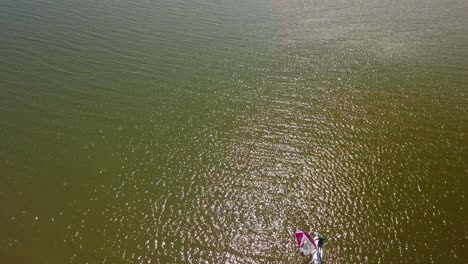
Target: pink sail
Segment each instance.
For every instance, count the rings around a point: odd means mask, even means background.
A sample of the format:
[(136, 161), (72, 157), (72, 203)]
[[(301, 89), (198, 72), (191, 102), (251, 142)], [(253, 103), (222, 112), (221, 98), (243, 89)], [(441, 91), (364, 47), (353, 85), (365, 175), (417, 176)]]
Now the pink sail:
[[(309, 263), (318, 264), (322, 264), (323, 248), (324, 238), (322, 237), (317, 233), (317, 235), (313, 238), (311, 237), (309, 233), (306, 232), (301, 230), (297, 230), (295, 234), (297, 242), (298, 245), (302, 255), (305, 256), (311, 255), (312, 257), (311, 262)], [(320, 242), (321, 241), (320, 247), (318, 246)]]
[(295, 234), (298, 245), (301, 252), (303, 256), (312, 255), (318, 250), (317, 246), (315, 242), (310, 235), (306, 232), (301, 230), (297, 230)]

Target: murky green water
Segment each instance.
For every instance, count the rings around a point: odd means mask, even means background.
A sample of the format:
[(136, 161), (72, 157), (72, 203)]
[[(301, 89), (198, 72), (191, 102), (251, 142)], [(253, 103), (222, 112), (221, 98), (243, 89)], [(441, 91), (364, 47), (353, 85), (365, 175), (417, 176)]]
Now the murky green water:
[(326, 263), (467, 263), (468, 227), (467, 205), (468, 143), (468, 5), (466, 1), (363, 1), (241, 0), (135, 1), (3, 0), (0, 4), (0, 263), (303, 263), (292, 237), (296, 227), (318, 229), (328, 236)]

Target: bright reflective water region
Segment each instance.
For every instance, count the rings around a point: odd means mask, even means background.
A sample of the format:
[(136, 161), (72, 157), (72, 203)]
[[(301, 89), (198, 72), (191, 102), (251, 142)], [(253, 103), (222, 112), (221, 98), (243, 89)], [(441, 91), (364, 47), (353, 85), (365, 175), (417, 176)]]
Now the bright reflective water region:
[(321, 231), (328, 237), (325, 263), (468, 263), (468, 218), (467, 214), (468, 168), (468, 2), (464, 0), (354, 0), (134, 0), (1, 0), (0, 11), (0, 263), (308, 263), (299, 254), (293, 235), (296, 227)]

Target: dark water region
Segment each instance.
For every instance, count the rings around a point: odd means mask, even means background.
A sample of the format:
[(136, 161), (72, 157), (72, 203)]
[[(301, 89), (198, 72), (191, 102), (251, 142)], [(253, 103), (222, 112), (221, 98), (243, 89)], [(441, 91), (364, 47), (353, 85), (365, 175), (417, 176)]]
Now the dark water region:
[(110, 1), (4, 0), (0, 4), (0, 263), (303, 263), (292, 234), (296, 227), (318, 230), (327, 235), (325, 263), (467, 263), (468, 227), (467, 217), (468, 31), (468, 4), (464, 1), (307, 1), (299, 0), (209, 1), (194, 0), (184, 1)]

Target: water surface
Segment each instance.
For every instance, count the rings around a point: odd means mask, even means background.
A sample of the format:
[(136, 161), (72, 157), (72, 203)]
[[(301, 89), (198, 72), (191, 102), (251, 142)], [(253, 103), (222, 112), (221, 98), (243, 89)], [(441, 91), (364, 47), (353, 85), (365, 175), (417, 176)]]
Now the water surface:
[(293, 1), (279, 0), (231, 1), (117, 1), (6, 0), (0, 3), (0, 211), (0, 263), (302, 263), (292, 235), (295, 228), (317, 229), (328, 236), (327, 263), (466, 263), (467, 227), (467, 205), (468, 43), (468, 5), (463, 1)]

